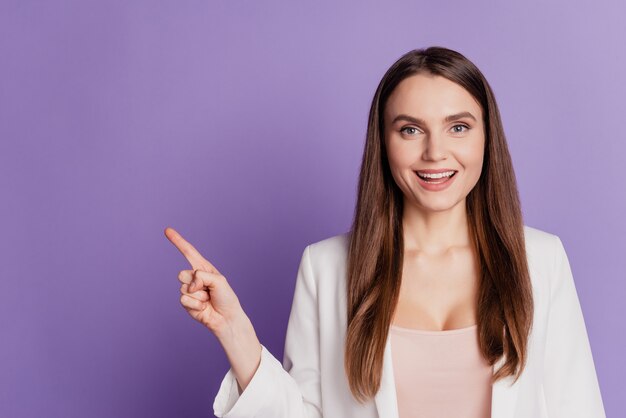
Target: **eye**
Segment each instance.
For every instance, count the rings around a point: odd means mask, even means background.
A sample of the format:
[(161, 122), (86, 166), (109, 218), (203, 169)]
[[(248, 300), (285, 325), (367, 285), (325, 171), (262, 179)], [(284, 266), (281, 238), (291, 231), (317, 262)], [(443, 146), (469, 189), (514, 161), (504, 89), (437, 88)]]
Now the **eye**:
[[(458, 124), (453, 126), (453, 129), (458, 127), (467, 128), (465, 129), (469, 130), (469, 127), (463, 124)], [(454, 133), (460, 133), (465, 132), (462, 130), (455, 130)]]
[[(409, 126), (405, 127), (401, 129), (400, 130), (401, 133), (405, 133), (407, 131), (405, 130), (410, 130), (417, 131), (417, 128)], [(412, 134), (411, 132), (407, 132), (407, 133)]]

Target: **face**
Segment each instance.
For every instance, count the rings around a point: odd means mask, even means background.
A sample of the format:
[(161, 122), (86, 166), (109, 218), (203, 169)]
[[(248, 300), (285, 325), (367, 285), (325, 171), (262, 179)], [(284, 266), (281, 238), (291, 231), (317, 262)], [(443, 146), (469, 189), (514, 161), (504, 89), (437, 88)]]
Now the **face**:
[[(417, 74), (401, 81), (388, 99), (384, 113), (385, 142), (389, 163), (394, 180), (403, 193), (405, 205), (412, 204), (424, 211), (441, 211), (450, 209), (458, 205), (465, 205), (465, 199), (480, 177), (483, 161), (485, 138), (481, 106), (463, 87), (441, 76), (426, 74)], [(452, 170), (456, 173), (442, 185), (422, 183), (416, 172), (429, 169), (440, 170)]]

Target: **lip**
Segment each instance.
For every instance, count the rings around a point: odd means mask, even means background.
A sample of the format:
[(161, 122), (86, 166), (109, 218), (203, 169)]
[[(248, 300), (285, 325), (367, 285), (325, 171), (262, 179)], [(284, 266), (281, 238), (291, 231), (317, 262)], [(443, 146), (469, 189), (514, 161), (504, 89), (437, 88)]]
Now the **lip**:
[[(415, 172), (416, 177), (420, 186), (426, 190), (431, 191), (441, 191), (447, 189), (454, 181), (456, 177), (457, 172), (454, 170), (442, 170), (445, 171), (455, 171), (455, 173), (449, 178), (445, 182), (436, 184), (432, 183), (428, 183), (424, 180)], [(423, 170), (418, 170), (421, 172)]]
[(422, 169), (416, 170), (414, 171), (428, 174), (435, 174), (439, 173), (452, 171), (456, 172), (458, 171), (450, 168), (444, 168), (442, 169)]

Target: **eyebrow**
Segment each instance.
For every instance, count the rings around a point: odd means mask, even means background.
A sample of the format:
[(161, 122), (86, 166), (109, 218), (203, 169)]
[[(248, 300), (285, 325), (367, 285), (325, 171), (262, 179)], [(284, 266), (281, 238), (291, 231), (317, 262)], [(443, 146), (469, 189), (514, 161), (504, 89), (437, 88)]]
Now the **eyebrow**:
[[(424, 120), (419, 118), (414, 117), (404, 114), (400, 114), (393, 119), (392, 124), (394, 124), (398, 121), (403, 120), (414, 123), (419, 124), (425, 125), (426, 124)], [(447, 116), (444, 118), (444, 122), (448, 122), (466, 117), (473, 119), (476, 123), (476, 118), (469, 112), (465, 111), (459, 113)]]

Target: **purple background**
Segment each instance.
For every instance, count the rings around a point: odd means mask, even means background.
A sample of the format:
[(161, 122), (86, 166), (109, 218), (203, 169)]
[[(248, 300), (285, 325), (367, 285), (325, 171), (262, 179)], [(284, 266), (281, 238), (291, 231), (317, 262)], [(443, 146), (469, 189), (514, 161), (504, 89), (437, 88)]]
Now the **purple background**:
[(516, 171), (526, 224), (561, 236), (568, 253), (584, 313), (608, 417), (625, 410), (625, 346), (626, 196), (624, 108), (626, 63), (623, 2), (519, 2), (514, 6), (493, 2), (330, 2), (316, 5), (249, 1), (0, 1), (0, 278), (0, 417), (212, 417), (212, 402), (229, 364), (216, 338), (188, 315), (179, 303), (178, 271), (190, 267), (162, 233), (166, 225), (176, 228), (226, 275), (254, 324), (261, 341), (280, 359), (299, 259), (306, 244), (346, 231), (350, 224), (370, 101), (379, 80), (393, 62), (410, 49), (438, 44), (456, 49), (478, 64), (496, 93)]

